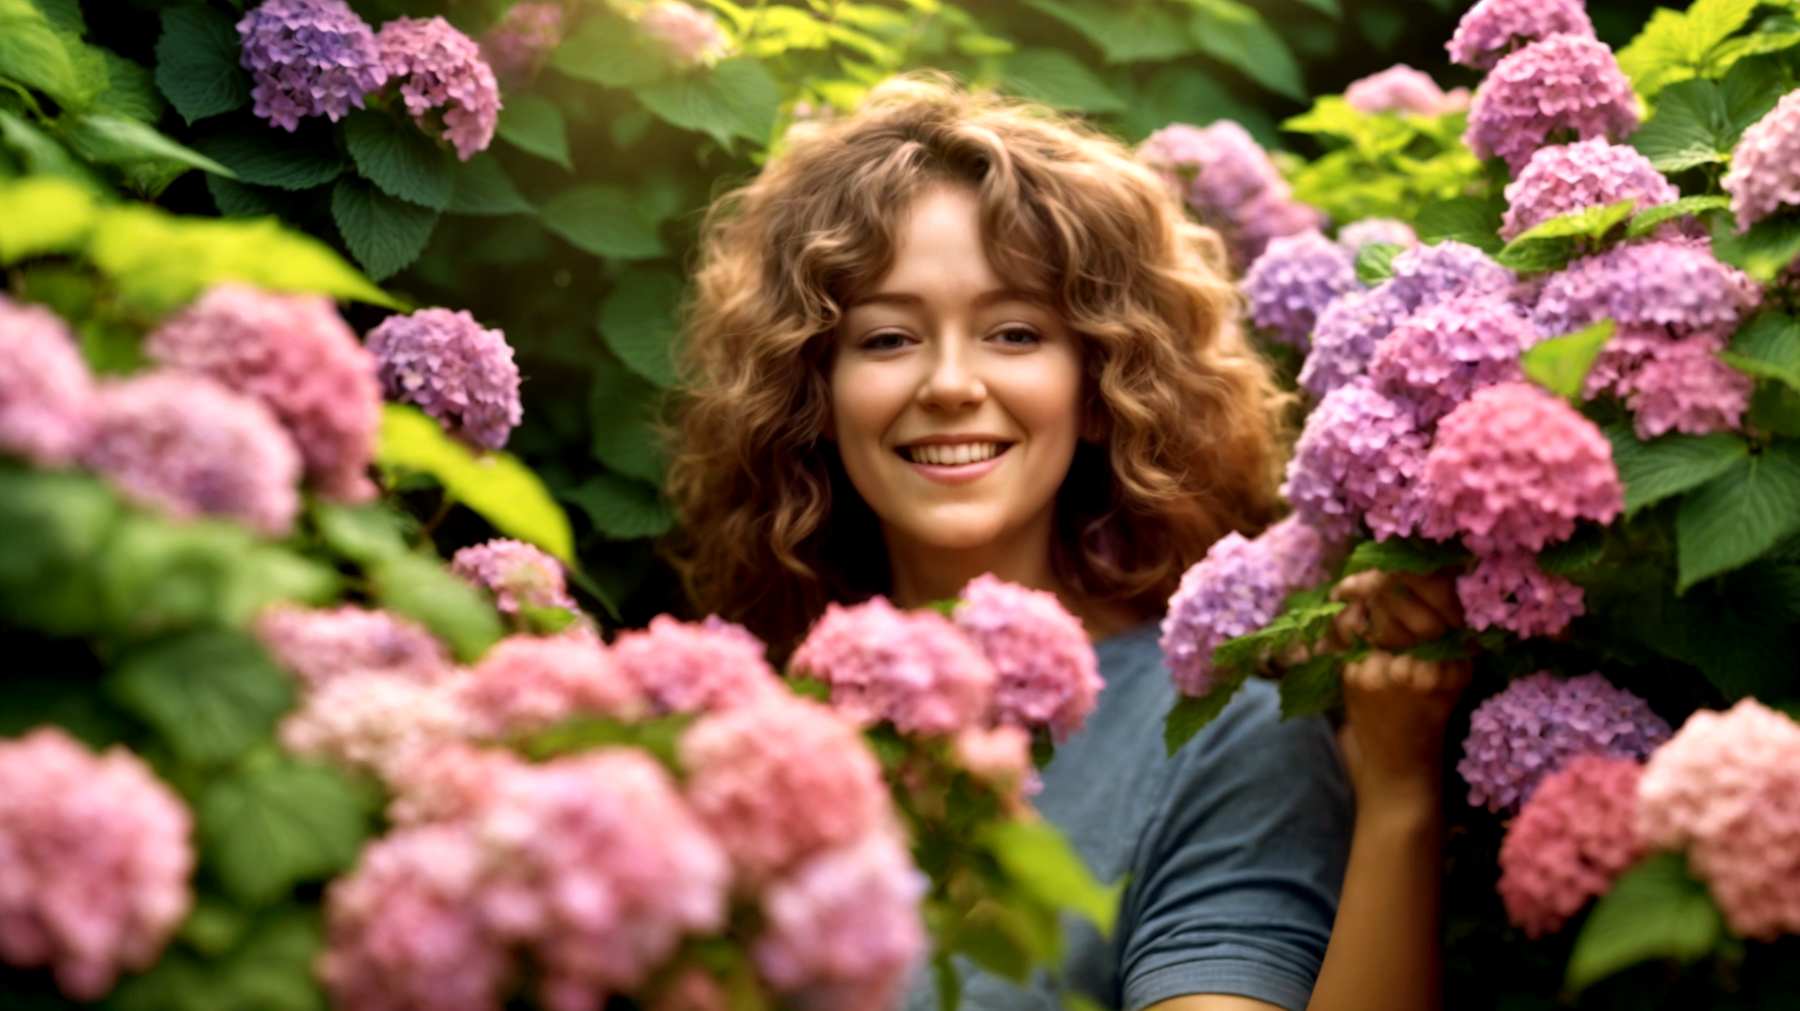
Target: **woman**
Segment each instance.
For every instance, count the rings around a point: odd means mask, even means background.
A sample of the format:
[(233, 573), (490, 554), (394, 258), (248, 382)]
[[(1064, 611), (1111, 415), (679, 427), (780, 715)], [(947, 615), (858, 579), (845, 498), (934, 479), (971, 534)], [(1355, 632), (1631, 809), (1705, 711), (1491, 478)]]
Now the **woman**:
[[(1226, 531), (1259, 529), (1276, 510), (1278, 398), (1264, 362), (1241, 340), (1216, 238), (1187, 222), (1164, 185), (1115, 143), (1037, 109), (969, 96), (939, 82), (911, 78), (883, 85), (854, 117), (796, 129), (756, 181), (718, 202), (704, 232), (689, 329), (689, 390), (670, 485), (688, 536), (680, 555), (695, 604), (744, 623), (784, 653), (829, 603), (886, 594), (905, 607), (949, 597), (982, 572), (1055, 593), (1094, 637), (1107, 687), (1091, 720), (1045, 770), (1037, 806), (1066, 832), (1103, 880), (1130, 875), (1114, 938), (1075, 933), (1063, 981), (1110, 1007), (1198, 1011), (1265, 1008), (1430, 1008), (1437, 1000), (1438, 763), (1444, 724), (1467, 670), (1376, 652), (1348, 668), (1343, 760), (1323, 719), (1280, 721), (1272, 688), (1258, 681), (1172, 760), (1163, 757), (1159, 726), (1173, 694), (1158, 652), (1155, 622), (1183, 571)], [(1352, 580), (1341, 629), (1391, 651), (1442, 633), (1459, 618), (1441, 583)], [(1050, 1008), (1055, 997), (972, 972), (963, 999), (973, 1009)]]

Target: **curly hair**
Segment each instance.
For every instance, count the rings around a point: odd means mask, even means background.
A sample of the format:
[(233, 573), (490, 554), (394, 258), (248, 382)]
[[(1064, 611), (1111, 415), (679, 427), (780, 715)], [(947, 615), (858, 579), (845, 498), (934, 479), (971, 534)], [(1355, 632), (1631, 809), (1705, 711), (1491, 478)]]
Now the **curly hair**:
[(828, 604), (887, 591), (888, 562), (877, 519), (849, 482), (827, 431), (832, 338), (846, 306), (891, 269), (899, 230), (913, 198), (932, 186), (963, 185), (976, 194), (984, 252), (1007, 284), (1055, 311), (1083, 342), (1086, 434), (1058, 496), (1053, 566), (1071, 592), (1123, 605), (1147, 618), (1161, 613), (1182, 572), (1227, 531), (1251, 532), (1270, 520), (1277, 503), (1281, 398), (1265, 361), (1249, 346), (1236, 323), (1238, 307), (1217, 236), (1188, 221), (1166, 185), (1115, 141), (1034, 105), (969, 93), (941, 78), (913, 75), (882, 84), (851, 117), (796, 126), (756, 180), (716, 200), (703, 226), (695, 282), (686, 311), (682, 399), (677, 408), (669, 490), (682, 526), (669, 551), (696, 608), (740, 621), (784, 654)]

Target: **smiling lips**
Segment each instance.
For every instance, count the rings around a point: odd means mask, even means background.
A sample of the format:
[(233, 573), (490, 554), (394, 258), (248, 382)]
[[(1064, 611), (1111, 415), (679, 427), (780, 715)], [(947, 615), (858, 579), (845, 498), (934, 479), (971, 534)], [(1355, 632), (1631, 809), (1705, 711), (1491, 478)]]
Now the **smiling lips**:
[(981, 463), (991, 460), (1003, 453), (1012, 444), (989, 441), (978, 441), (946, 444), (917, 444), (898, 447), (897, 452), (911, 463), (941, 467), (958, 467)]

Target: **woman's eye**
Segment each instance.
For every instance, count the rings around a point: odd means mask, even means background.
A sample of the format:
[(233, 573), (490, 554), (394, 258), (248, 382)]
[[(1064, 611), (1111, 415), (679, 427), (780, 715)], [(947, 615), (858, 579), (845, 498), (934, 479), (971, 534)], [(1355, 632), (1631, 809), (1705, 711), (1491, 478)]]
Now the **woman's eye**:
[(1022, 327), (1010, 327), (997, 332), (994, 336), (995, 340), (1004, 345), (1018, 347), (1033, 346), (1041, 341), (1040, 335), (1033, 329)]
[(865, 350), (876, 351), (885, 351), (896, 350), (905, 346), (906, 338), (904, 334), (889, 331), (873, 334), (867, 337), (860, 343), (859, 347)]

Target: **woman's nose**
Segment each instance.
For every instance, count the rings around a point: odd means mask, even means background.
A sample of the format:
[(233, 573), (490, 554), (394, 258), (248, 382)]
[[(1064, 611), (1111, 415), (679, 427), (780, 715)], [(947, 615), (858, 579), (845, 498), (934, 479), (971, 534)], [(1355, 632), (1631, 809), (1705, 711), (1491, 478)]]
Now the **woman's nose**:
[(918, 400), (921, 406), (949, 411), (965, 409), (979, 405), (987, 395), (985, 385), (972, 367), (967, 341), (951, 338), (935, 342), (935, 352), (931, 367), (919, 389)]

